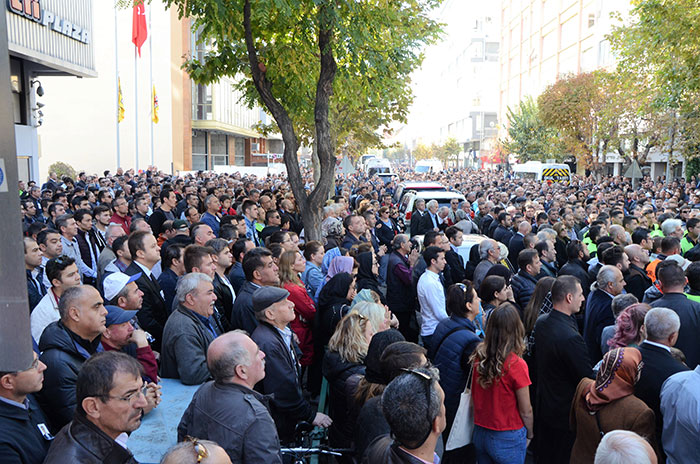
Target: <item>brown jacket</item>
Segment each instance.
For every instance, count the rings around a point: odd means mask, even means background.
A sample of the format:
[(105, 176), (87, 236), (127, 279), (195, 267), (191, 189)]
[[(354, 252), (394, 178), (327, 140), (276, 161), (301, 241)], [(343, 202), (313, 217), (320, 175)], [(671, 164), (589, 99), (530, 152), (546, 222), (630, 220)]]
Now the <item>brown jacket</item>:
[[(656, 452), (658, 458), (659, 454), (655, 436), (655, 421), (653, 411), (642, 401), (633, 395), (616, 400), (606, 405), (597, 412), (602, 432), (606, 433), (615, 430), (626, 430), (634, 432), (648, 440)], [(590, 414), (585, 404), (584, 394), (594, 381), (585, 377), (578, 385), (572, 404), (570, 415), (570, 425), (572, 430), (577, 436), (572, 450), (570, 464), (593, 464), (596, 450), (601, 440), (600, 432), (595, 415)]]

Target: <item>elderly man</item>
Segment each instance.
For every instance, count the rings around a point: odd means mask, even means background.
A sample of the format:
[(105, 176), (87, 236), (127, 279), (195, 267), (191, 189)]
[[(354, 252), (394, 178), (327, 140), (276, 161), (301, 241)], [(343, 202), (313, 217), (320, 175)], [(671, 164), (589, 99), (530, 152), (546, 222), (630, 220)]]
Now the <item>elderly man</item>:
[(219, 216), (219, 211), (221, 207), (221, 204), (218, 198), (214, 195), (208, 195), (205, 200), (206, 212), (200, 217), (200, 222), (209, 226), (212, 230), (215, 236), (219, 237), (219, 232), (221, 220)]
[(517, 261), (517, 257), (521, 251), (525, 248), (524, 237), (532, 232), (532, 225), (527, 221), (521, 221), (518, 225), (518, 229), (515, 235), (514, 234), (508, 243), (504, 244), (508, 246), (508, 256), (511, 257), (511, 262), (514, 266), (514, 271), (518, 272)]
[(256, 389), (267, 395), (274, 394), (272, 399), (273, 415), (281, 443), (289, 443), (294, 440), (294, 431), (297, 423), (303, 421), (311, 422), (316, 426), (329, 427), (333, 421), (326, 415), (317, 411), (302, 394), (300, 365), (296, 354), (298, 349), (291, 330), (287, 325), (295, 319), (294, 304), (287, 299), (289, 292), (278, 287), (261, 287), (256, 290), (252, 299), (254, 313), (260, 323), (250, 337), (266, 355), (266, 376), (258, 385)]
[(605, 327), (614, 324), (615, 320), (611, 308), (612, 299), (617, 295), (621, 294), (625, 286), (625, 282), (622, 273), (618, 267), (610, 265), (604, 265), (597, 274), (596, 290), (592, 291), (587, 301), (584, 322), (584, 338), (588, 348), (591, 361), (595, 363), (602, 359), (602, 353), (600, 347), (600, 343), (602, 331)]
[(480, 261), (474, 270), (473, 281), (474, 288), (478, 291), (481, 283), (490, 269), (499, 261), (500, 255), (500, 250), (497, 242), (492, 239), (484, 239), (479, 245), (479, 253)]
[[(439, 382), (439, 372), (434, 368), (416, 368), (400, 375), (391, 381), (382, 394), (382, 410), (391, 430), (391, 434), (376, 440), (366, 452), (367, 463), (428, 463), (439, 462), (435, 449), (439, 438), (446, 426), (446, 416), (444, 404), (444, 393)], [(417, 408), (425, 413), (421, 414), (416, 413)]]
[(48, 368), (45, 374), (44, 386), (38, 396), (42, 408), (50, 420), (54, 430), (58, 430), (72, 419), (76, 404), (75, 388), (78, 371), (88, 357), (103, 350), (100, 341), (100, 335), (104, 332), (107, 312), (103, 304), (103, 300), (97, 290), (90, 286), (81, 285), (67, 289), (62, 295), (59, 304), (60, 320), (47, 326), (39, 342), (39, 348), (42, 353), (40, 359)]
[(163, 348), (161, 360), (161, 377), (180, 379), (184, 385), (195, 385), (203, 383), (211, 377), (206, 362), (206, 353), (209, 345), (220, 333), (211, 319), (214, 309), (214, 303), (216, 299), (211, 278), (201, 273), (193, 273), (182, 276), (177, 284), (176, 299), (178, 303), (177, 309), (169, 316), (163, 332)]
[(428, 214), (426, 210), (425, 211), (426, 205), (425, 200), (421, 198), (417, 198), (414, 202), (414, 211), (412, 212), (410, 226), (410, 236), (422, 235), (427, 231), (422, 229), (422, 224), (424, 216)]
[(118, 237), (127, 235), (119, 224), (109, 224), (106, 229), (105, 238), (106, 246), (100, 253), (97, 264), (98, 278), (101, 280), (105, 273), (105, 268), (118, 257), (112, 247), (114, 242)]
[(683, 224), (680, 219), (666, 219), (661, 225), (661, 230), (664, 237), (675, 237), (680, 241), (683, 237), (683, 230), (682, 226)]
[(698, 343), (698, 335), (700, 331), (700, 303), (687, 298), (684, 291), (687, 280), (682, 268), (675, 262), (671, 260), (664, 260), (657, 269), (657, 274), (663, 296), (650, 304), (654, 307), (670, 308), (678, 314), (681, 324), (676, 345), (686, 356), (686, 364), (693, 370), (700, 362), (700, 343)]
[(387, 272), (387, 304), (392, 313), (396, 315), (400, 323), (399, 329), (406, 339), (413, 342), (418, 342), (418, 332), (413, 326), (418, 324), (412, 324), (415, 320), (416, 300), (412, 280), (412, 269), (419, 257), (418, 250), (413, 245), (407, 234), (399, 234), (392, 241), (392, 252), (389, 257)]
[(190, 234), (192, 238), (192, 242), (196, 245), (203, 246), (210, 240), (216, 238), (214, 233), (209, 225), (201, 223), (197, 223), (192, 226), (190, 230)]
[(688, 371), (687, 366), (675, 359), (671, 353), (671, 349), (676, 343), (681, 325), (680, 319), (674, 311), (667, 308), (657, 307), (648, 311), (644, 320), (644, 325), (646, 333), (646, 339), (640, 344), (638, 349), (642, 355), (644, 362), (639, 379), (635, 385), (635, 395), (649, 406), (654, 412), (656, 419), (656, 433), (657, 442), (662, 442), (663, 419), (660, 407), (660, 397), (663, 383), (669, 377), (679, 372)]
[(343, 221), (344, 226), (346, 230), (346, 234), (341, 245), (343, 248), (350, 249), (353, 245), (366, 242), (365, 233), (367, 229), (367, 224), (364, 218), (358, 215), (351, 215), (346, 217)]
[(73, 420), (57, 434), (44, 463), (49, 464), (77, 463), (86, 464), (112, 463), (117, 464), (138, 464), (132, 454), (126, 447), (127, 436), (140, 426), (147, 402), (145, 396), (146, 387), (141, 377), (140, 366), (136, 360), (126, 354), (114, 352), (106, 352), (94, 356), (83, 364), (78, 375), (75, 388), (77, 404)]
[(436, 232), (440, 230), (440, 220), (438, 216), (439, 203), (435, 200), (431, 200), (426, 203), (427, 213), (423, 215), (420, 221), (418, 229), (418, 235), (424, 235), (427, 231), (432, 230), (436, 231)]
[(214, 380), (202, 385), (195, 394), (183, 415), (178, 427), (178, 441), (182, 441), (187, 436), (203, 438), (222, 444), (233, 462), (242, 463), (281, 463), (279, 440), (276, 429), (268, 408), (268, 399), (254, 390), (255, 385), (265, 377), (265, 354), (243, 331), (233, 331), (220, 336), (210, 344), (207, 354), (207, 364)]
[(231, 460), (223, 448), (213, 441), (190, 438), (171, 447), (161, 459), (160, 464), (231, 464)]
[(11, 463), (39, 464), (43, 462), (53, 438), (50, 433), (46, 424), (46, 418), (32, 395), (42, 389), (46, 365), (42, 363), (34, 352), (34, 361), (25, 369), (14, 372), (0, 372), (0, 428), (3, 432), (0, 438), (0, 462)]

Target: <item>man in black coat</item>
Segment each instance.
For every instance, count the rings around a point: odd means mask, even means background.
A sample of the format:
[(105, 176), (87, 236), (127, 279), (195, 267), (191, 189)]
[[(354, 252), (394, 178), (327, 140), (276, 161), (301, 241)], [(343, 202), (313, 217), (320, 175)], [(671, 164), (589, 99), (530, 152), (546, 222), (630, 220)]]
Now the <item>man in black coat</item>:
[(424, 214), (420, 220), (417, 233), (419, 235), (423, 235), (430, 230), (439, 231), (440, 222), (438, 216), (439, 203), (435, 200), (431, 200), (426, 203), (426, 214)]
[(410, 236), (421, 235), (425, 232), (420, 230), (422, 218), (428, 213), (425, 209), (425, 200), (420, 198), (416, 198), (414, 202), (414, 209), (411, 216), (410, 229)]
[(558, 277), (552, 288), (552, 311), (538, 319), (534, 329), (534, 345), (531, 351), (535, 362), (534, 377), (538, 380), (535, 399), (535, 450), (537, 463), (568, 463), (575, 438), (569, 427), (569, 414), (574, 394), (581, 379), (585, 377), (593, 378), (592, 366), (586, 345), (578, 330), (576, 321), (573, 315), (579, 312), (584, 299), (582, 288), (578, 280), (571, 276)]
[(510, 241), (513, 237), (513, 233), (511, 229), (512, 225), (512, 218), (506, 211), (499, 213), (498, 220), (499, 223), (495, 230), (493, 234), (493, 238), (497, 241), (507, 246), (509, 245)]
[(0, 428), (3, 432), (0, 436), (0, 462), (11, 463), (39, 464), (43, 462), (52, 440), (47, 424), (46, 418), (32, 394), (37, 392), (42, 388), (43, 380), (43, 373), (46, 367), (34, 353), (34, 361), (27, 369), (11, 373), (0, 375)]
[(683, 270), (675, 261), (667, 259), (659, 264), (656, 270), (656, 276), (660, 283), (663, 296), (651, 304), (652, 307), (659, 307), (670, 308), (678, 314), (681, 324), (676, 345), (686, 356), (686, 364), (693, 370), (700, 362), (700, 343), (698, 343), (698, 334), (700, 334), (700, 303), (688, 299), (683, 292), (687, 281)]
[(143, 293), (143, 300), (141, 308), (136, 315), (141, 327), (155, 338), (152, 348), (156, 351), (161, 351), (161, 345), (163, 329), (171, 308), (167, 308), (162, 290), (159, 283), (152, 273), (152, 269), (160, 259), (160, 249), (153, 234), (143, 231), (136, 231), (129, 236), (128, 245), (133, 262), (124, 270), (126, 274), (132, 276), (142, 273), (140, 277), (136, 280), (136, 284)]
[(255, 290), (263, 286), (274, 286), (279, 284), (278, 268), (272, 258), (272, 254), (269, 250), (262, 248), (255, 248), (246, 254), (243, 260), (242, 266), (246, 277), (246, 280), (240, 288), (233, 305), (231, 315), (231, 325), (232, 329), (241, 329), (245, 331), (251, 335), (258, 325), (258, 321), (255, 315), (253, 307), (253, 294)]
[(419, 257), (418, 250), (414, 248), (408, 236), (404, 234), (398, 234), (392, 242), (392, 252), (389, 256), (387, 270), (387, 293), (386, 298), (389, 309), (399, 319), (399, 330), (407, 340), (416, 343), (418, 339), (417, 323), (415, 317), (415, 313), (417, 305), (412, 278), (412, 269)]
[(87, 285), (80, 285), (66, 290), (61, 296), (59, 304), (60, 320), (49, 324), (44, 331), (39, 342), (40, 361), (46, 365), (43, 388), (37, 396), (40, 404), (51, 424), (51, 429), (56, 431), (72, 420), (76, 404), (76, 384), (78, 373), (85, 360), (102, 349), (99, 338), (104, 331), (107, 312), (103, 304), (103, 299), (95, 288)]
[(640, 377), (635, 386), (635, 395), (649, 406), (654, 412), (656, 420), (656, 434), (657, 444), (662, 442), (663, 419), (660, 408), (660, 395), (662, 386), (665, 380), (672, 375), (682, 371), (688, 371), (687, 367), (672, 356), (670, 349), (676, 343), (681, 323), (677, 314), (671, 309), (659, 307), (650, 309), (645, 317), (644, 324), (646, 331), (646, 340), (641, 343), (638, 348), (642, 355), (643, 365)]
[(459, 283), (465, 280), (466, 275), (465, 268), (465, 264), (464, 260), (456, 250), (462, 245), (463, 239), (463, 232), (455, 226), (451, 226), (446, 229), (445, 234), (450, 244), (450, 249), (445, 254), (445, 258), (447, 261), (451, 274), (451, 281), (454, 283)]
[(581, 284), (584, 293), (584, 297), (587, 297), (590, 291), (590, 286), (591, 282), (588, 274), (586, 262), (589, 258), (589, 253), (587, 248), (581, 241), (572, 241), (567, 246), (567, 250), (568, 262), (558, 271), (558, 276), (570, 275), (576, 277)]
[(645, 268), (649, 261), (649, 252), (637, 244), (633, 244), (625, 247), (625, 252), (629, 259), (629, 268), (624, 274), (626, 284), (625, 288), (627, 292), (636, 296), (639, 301), (643, 301), (644, 293), (652, 284), (651, 280), (645, 272)]
[(541, 270), (541, 263), (537, 251), (533, 249), (521, 250), (517, 259), (520, 269), (518, 273), (514, 275), (511, 281), (515, 301), (519, 307), (522, 314), (529, 302), (534, 292), (537, 282), (537, 277)]
[(257, 384), (256, 389), (266, 395), (272, 395), (273, 416), (281, 443), (286, 444), (294, 441), (294, 431), (297, 423), (305, 421), (324, 428), (329, 427), (333, 421), (326, 415), (317, 411), (302, 394), (300, 365), (297, 357), (298, 347), (294, 341), (293, 333), (287, 325), (295, 319), (294, 304), (287, 299), (289, 292), (277, 287), (261, 287), (256, 290), (252, 299), (254, 313), (260, 323), (250, 337), (266, 355), (265, 378)]
[(598, 273), (596, 288), (589, 296), (586, 306), (584, 325), (584, 338), (589, 351), (589, 356), (592, 362), (597, 363), (603, 356), (601, 349), (601, 336), (604, 328), (615, 323), (615, 319), (611, 307), (612, 299), (617, 295), (621, 294), (625, 286), (625, 282), (620, 269), (615, 266), (604, 265)]
[(508, 256), (511, 257), (511, 263), (514, 267), (514, 273), (519, 270), (517, 263), (517, 257), (521, 251), (525, 248), (524, 237), (531, 232), (531, 225), (526, 221), (521, 221), (518, 225), (518, 230), (515, 235), (513, 235), (509, 242), (505, 244), (508, 248)]

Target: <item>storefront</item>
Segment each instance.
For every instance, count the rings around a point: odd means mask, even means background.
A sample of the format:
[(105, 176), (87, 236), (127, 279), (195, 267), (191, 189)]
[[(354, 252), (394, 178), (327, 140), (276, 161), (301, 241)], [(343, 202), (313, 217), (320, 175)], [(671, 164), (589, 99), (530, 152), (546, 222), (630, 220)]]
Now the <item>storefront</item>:
[[(38, 165), (39, 143), (36, 130), (42, 123), (43, 115), (41, 97), (52, 89), (45, 89), (41, 84), (41, 76), (97, 77), (92, 39), (92, 16), (93, 0), (7, 0), (7, 10), (8, 46), (10, 55), (11, 80), (19, 176), (21, 180), (38, 180)], [(66, 110), (65, 118), (70, 118), (70, 109)]]

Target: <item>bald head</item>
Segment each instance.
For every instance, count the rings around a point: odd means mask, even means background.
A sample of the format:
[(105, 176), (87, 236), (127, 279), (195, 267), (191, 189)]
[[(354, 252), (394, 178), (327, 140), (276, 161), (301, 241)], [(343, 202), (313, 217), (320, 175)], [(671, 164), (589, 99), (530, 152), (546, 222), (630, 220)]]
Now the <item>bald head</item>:
[(231, 460), (223, 448), (213, 441), (205, 440), (197, 440), (198, 444), (206, 449), (207, 456), (202, 459), (198, 459), (198, 455), (195, 449), (195, 444), (191, 441), (183, 441), (170, 448), (160, 461), (161, 464), (231, 464)]
[(523, 235), (523, 236), (528, 234), (531, 232), (532, 228), (531, 224), (527, 221), (521, 221), (518, 225), (518, 232)]
[(255, 384), (264, 378), (264, 362), (262, 362), (262, 369), (258, 369), (257, 361), (265, 356), (260, 357), (260, 350), (254, 341), (243, 331), (235, 330), (224, 334), (216, 338), (209, 346), (207, 352), (207, 365), (215, 381), (223, 383), (237, 383), (253, 388)]
[(627, 254), (631, 264), (644, 268), (649, 261), (649, 255), (647, 251), (638, 244), (633, 244), (625, 247), (624, 250), (626, 254)]

